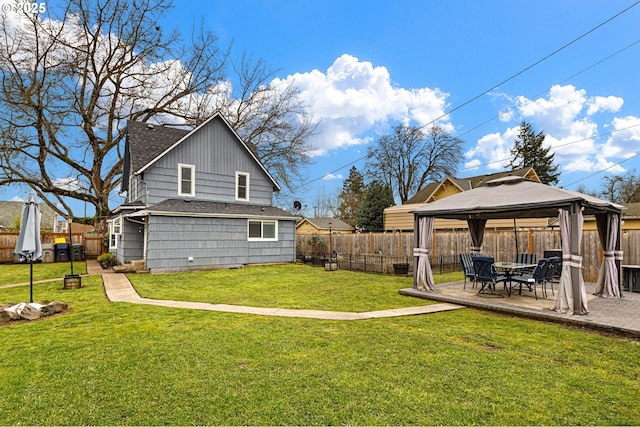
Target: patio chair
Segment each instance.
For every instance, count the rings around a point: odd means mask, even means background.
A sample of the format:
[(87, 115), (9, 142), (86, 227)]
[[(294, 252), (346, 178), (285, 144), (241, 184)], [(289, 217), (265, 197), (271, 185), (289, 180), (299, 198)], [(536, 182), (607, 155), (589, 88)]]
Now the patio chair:
[(531, 292), (533, 289), (536, 301), (538, 298), (536, 289), (539, 284), (542, 288), (542, 294), (545, 299), (546, 297), (546, 292), (545, 283), (546, 273), (549, 265), (549, 261), (546, 257), (539, 260), (533, 272), (533, 273), (520, 276), (515, 276), (511, 278), (511, 287), (513, 286), (513, 282), (519, 284), (519, 293), (521, 294), (523, 284), (527, 286)]
[(464, 284), (463, 289), (466, 289), (466, 282), (468, 278), (472, 282), (472, 286), (475, 288), (476, 285), (474, 268), (473, 265), (472, 256), (469, 252), (464, 254), (459, 254), (460, 262), (462, 266), (464, 274)]
[(510, 296), (510, 290), (506, 283), (508, 280), (506, 276), (498, 275), (494, 263), (494, 258), (490, 256), (472, 256), (474, 272), (475, 274), (475, 282), (482, 285), (477, 295), (481, 295), (485, 293), (485, 289), (488, 289), (495, 296), (503, 296), (495, 293), (496, 289), (496, 283), (503, 282), (509, 296)]
[(551, 283), (552, 295), (555, 295), (553, 285), (555, 283), (559, 283), (559, 278), (561, 271), (562, 266), (561, 265), (561, 257), (549, 257), (548, 262), (547, 269), (545, 275), (545, 293), (546, 291), (546, 284)]
[[(515, 263), (532, 264), (537, 264), (537, 258), (536, 254), (530, 253), (517, 253), (514, 261)], [(515, 275), (522, 275), (528, 273), (532, 273), (534, 269), (520, 269)]]

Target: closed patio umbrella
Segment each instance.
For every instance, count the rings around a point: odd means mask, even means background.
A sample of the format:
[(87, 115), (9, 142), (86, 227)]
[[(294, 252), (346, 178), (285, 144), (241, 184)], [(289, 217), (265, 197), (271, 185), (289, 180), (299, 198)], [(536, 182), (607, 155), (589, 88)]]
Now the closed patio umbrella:
[(33, 261), (42, 258), (42, 249), (40, 237), (40, 223), (41, 215), (39, 207), (33, 195), (30, 194), (22, 209), (20, 232), (18, 238), (14, 254), (19, 256), (20, 261), (29, 260), (30, 268), (30, 302), (33, 303)]

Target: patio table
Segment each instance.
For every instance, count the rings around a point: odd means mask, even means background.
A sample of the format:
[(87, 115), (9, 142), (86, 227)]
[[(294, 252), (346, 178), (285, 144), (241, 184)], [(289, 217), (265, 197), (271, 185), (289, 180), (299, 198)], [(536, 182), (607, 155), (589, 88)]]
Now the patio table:
[[(504, 272), (507, 279), (511, 284), (511, 279), (514, 274), (519, 270), (525, 270), (535, 268), (537, 264), (524, 263), (508, 262), (495, 262), (495, 268)], [(522, 287), (519, 292), (521, 294)]]

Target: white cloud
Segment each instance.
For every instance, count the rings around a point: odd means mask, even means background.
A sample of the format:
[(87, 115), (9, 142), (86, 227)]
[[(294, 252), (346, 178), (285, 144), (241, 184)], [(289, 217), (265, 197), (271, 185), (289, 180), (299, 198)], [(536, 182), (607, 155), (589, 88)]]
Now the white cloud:
[[(520, 121), (530, 122), (537, 133), (541, 131), (546, 135), (545, 146), (550, 147), (555, 156), (554, 160), (562, 172), (593, 172), (606, 170), (612, 173), (624, 173), (624, 168), (617, 164), (620, 159), (629, 158), (640, 151), (640, 118), (631, 116), (620, 118), (611, 118), (611, 114), (620, 111), (624, 102), (621, 97), (611, 96), (588, 96), (586, 89), (579, 89), (571, 85), (553, 85), (546, 96), (535, 99), (529, 99), (523, 96), (511, 97), (505, 94), (504, 98), (513, 102), (512, 110), (506, 110), (499, 115), (501, 121), (510, 122), (514, 125), (501, 133), (494, 133), (481, 137), (476, 144), (467, 154), (467, 165), (485, 164), (490, 169), (502, 169), (504, 164), (495, 160), (511, 158), (510, 151), (516, 138)], [(601, 130), (610, 126), (614, 131), (606, 142), (598, 143)]]
[(611, 96), (605, 97), (600, 96), (596, 96), (589, 99), (587, 103), (588, 107), (587, 114), (589, 116), (601, 111), (605, 111), (616, 112), (620, 110), (624, 102), (623, 98)]
[(508, 128), (504, 133), (494, 133), (486, 135), (478, 140), (476, 146), (467, 152), (466, 155), (471, 160), (467, 162), (467, 165), (474, 165), (468, 167), (474, 167), (484, 163), (489, 169), (496, 170), (500, 170), (504, 169), (511, 159), (510, 151), (519, 130), (519, 126)]
[[(290, 75), (282, 81), (276, 81), (275, 84), (293, 82), (299, 90), (302, 101), (311, 108), (315, 119), (319, 121), (317, 134), (310, 144), (317, 148), (315, 155), (323, 154), (330, 150), (345, 146), (365, 144), (373, 140), (376, 130), (386, 133), (394, 122), (408, 123), (413, 122), (419, 125), (426, 124), (443, 115), (448, 94), (436, 89), (427, 88), (407, 89), (395, 86), (387, 69), (347, 54), (336, 59), (332, 65), (324, 73), (318, 70)], [(452, 128), (444, 117), (438, 124), (446, 128)]]
[(322, 178), (322, 180), (330, 180), (343, 179), (343, 175), (341, 174), (326, 173)]
[(628, 158), (640, 152), (640, 118), (632, 116), (625, 116), (627, 117), (614, 118), (612, 122), (613, 131), (608, 139), (601, 148), (603, 154), (609, 157), (620, 158)]
[(53, 181), (53, 185), (57, 188), (63, 189), (71, 191), (76, 191), (81, 189), (81, 184), (79, 180), (75, 178), (69, 177), (62, 177), (64, 178), (59, 178)]

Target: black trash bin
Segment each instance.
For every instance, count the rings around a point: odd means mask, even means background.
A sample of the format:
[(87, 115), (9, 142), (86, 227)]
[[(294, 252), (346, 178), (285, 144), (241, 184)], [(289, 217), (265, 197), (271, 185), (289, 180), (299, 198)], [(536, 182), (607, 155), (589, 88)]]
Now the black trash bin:
[(397, 275), (408, 275), (409, 265), (408, 263), (394, 263), (393, 266), (394, 274)]
[(81, 244), (72, 244), (71, 247), (71, 252), (72, 260), (75, 261), (80, 261), (84, 259), (83, 252), (83, 245)]
[(70, 258), (69, 257), (69, 244), (67, 243), (58, 243), (54, 245), (55, 262), (69, 262)]

